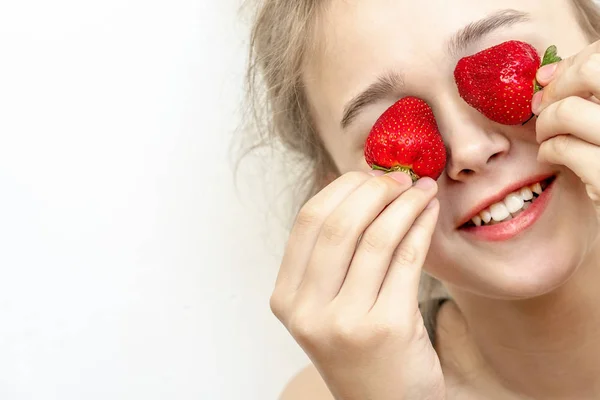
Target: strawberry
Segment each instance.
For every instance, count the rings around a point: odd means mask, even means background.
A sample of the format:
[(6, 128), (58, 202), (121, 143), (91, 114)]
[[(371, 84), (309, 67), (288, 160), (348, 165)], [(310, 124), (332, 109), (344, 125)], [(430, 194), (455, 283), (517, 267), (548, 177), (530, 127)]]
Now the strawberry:
[(492, 121), (507, 125), (521, 124), (528, 121), (532, 116), (531, 103), (534, 93), (541, 89), (535, 80), (537, 71), (542, 66), (562, 60), (557, 55), (555, 46), (549, 47), (540, 66), (540, 56), (531, 44), (519, 41), (508, 41), (461, 59), (457, 64), (454, 75), (460, 96), (471, 106), (479, 111)]
[(383, 113), (375, 123), (365, 143), (364, 153), (367, 163), (374, 169), (386, 171), (403, 171), (410, 175), (413, 181), (426, 176), (437, 180), (445, 168), (446, 160), (446, 150), (432, 111), (428, 104), (424, 101), (415, 97), (405, 97), (394, 104)]

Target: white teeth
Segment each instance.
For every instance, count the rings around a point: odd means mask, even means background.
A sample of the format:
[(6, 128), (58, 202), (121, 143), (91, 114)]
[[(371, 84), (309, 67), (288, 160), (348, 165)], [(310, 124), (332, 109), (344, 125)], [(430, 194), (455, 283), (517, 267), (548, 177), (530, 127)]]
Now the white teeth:
[(540, 195), (542, 191), (541, 183), (537, 183), (523, 188), (506, 196), (504, 200), (494, 204), (487, 209), (482, 211), (471, 220), (474, 225), (478, 227), (487, 224), (505, 221), (511, 219), (517, 215), (522, 211), (526, 210), (530, 206), (535, 194)]
[(527, 201), (533, 199), (533, 194), (532, 190), (528, 187), (525, 187), (521, 189), (520, 194), (523, 199), (523, 200)]
[(524, 200), (523, 199), (520, 195), (519, 193), (511, 193), (504, 199), (504, 203), (510, 213), (515, 213), (520, 210), (521, 210), (524, 204)]
[(499, 222), (507, 218), (510, 214), (509, 210), (508, 209), (504, 203), (496, 203), (491, 206), (490, 210), (491, 214), (493, 220)]
[(480, 213), (480, 216), (484, 223), (488, 223), (491, 221), (492, 217), (491, 213), (487, 210), (485, 210)]

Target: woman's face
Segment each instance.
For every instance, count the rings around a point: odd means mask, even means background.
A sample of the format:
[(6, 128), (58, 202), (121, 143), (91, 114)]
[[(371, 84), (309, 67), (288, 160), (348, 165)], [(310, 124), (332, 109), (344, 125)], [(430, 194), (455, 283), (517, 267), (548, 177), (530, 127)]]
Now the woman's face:
[[(538, 144), (535, 139), (535, 118), (523, 126), (504, 126), (488, 120), (460, 98), (453, 77), (453, 71), (459, 59), (508, 40), (521, 40), (532, 44), (542, 53), (549, 45), (556, 44), (562, 57), (572, 56), (586, 46), (587, 41), (576, 20), (569, 0), (427, 0), (421, 1), (377, 0), (362, 1), (332, 0), (321, 15), (317, 25), (318, 42), (307, 64), (304, 75), (311, 111), (324, 142), (340, 171), (369, 170), (363, 155), (364, 142), (374, 122), (392, 103), (405, 96), (415, 96), (427, 101), (432, 108), (449, 154), (445, 172), (439, 180), (440, 216), (425, 267), (429, 273), (457, 288), (497, 298), (521, 298), (543, 294), (557, 287), (568, 279), (590, 249), (596, 237), (597, 223), (593, 206), (580, 180), (566, 167), (537, 163)], [(476, 234), (461, 223), (497, 195), (527, 180), (551, 176), (557, 176), (549, 190), (548, 203), (533, 224), (518, 234), (498, 235), (498, 228), (492, 237)], [(397, 74), (396, 85), (365, 104), (342, 124), (349, 103), (382, 76), (391, 73)]]

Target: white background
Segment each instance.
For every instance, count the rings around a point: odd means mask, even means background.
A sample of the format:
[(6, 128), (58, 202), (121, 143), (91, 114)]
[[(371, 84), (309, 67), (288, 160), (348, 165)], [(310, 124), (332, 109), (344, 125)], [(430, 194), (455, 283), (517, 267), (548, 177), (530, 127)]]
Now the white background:
[(247, 29), (237, 13), (237, 0), (111, 0), (97, 1), (65, 0), (45, 1), (21, 0), (0, 2), (0, 398), (4, 400), (37, 399), (83, 400), (104, 399), (275, 399), (286, 381), (308, 360), (270, 313), (268, 303), (284, 240), (282, 222), (267, 215), (273, 201), (260, 187), (269, 174), (247, 163), (236, 193), (230, 167), (229, 145), (239, 121)]

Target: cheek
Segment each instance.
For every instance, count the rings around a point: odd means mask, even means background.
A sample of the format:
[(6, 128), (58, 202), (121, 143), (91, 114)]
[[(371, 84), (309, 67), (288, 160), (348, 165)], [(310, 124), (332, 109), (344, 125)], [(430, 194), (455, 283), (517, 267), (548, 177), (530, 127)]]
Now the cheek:
[(430, 245), (423, 269), (428, 273), (440, 279), (449, 280), (453, 280), (452, 276), (456, 274), (452, 271), (457, 268), (450, 268), (455, 256), (452, 250), (456, 246), (457, 238), (455, 237), (457, 233), (452, 221), (448, 216), (452, 215), (452, 211), (448, 205), (452, 203), (452, 199), (448, 197), (445, 188), (445, 183), (441, 177), (442, 181), (438, 181), (439, 188), (437, 197), (441, 206), (438, 219)]
[[(428, 273), (440, 280), (453, 282), (459, 279), (460, 271), (465, 269), (461, 266), (462, 262), (458, 263), (455, 261), (459, 258), (453, 249), (456, 249), (456, 240), (452, 238), (453, 231), (446, 228), (444, 222), (439, 220), (432, 237), (430, 246), (423, 269)], [(442, 210), (440, 210), (440, 216), (442, 216)]]
[(371, 170), (365, 159), (364, 154), (364, 147), (362, 144), (358, 144), (356, 140), (348, 139), (345, 143), (343, 139), (333, 140), (329, 142), (325, 142), (327, 149), (340, 173), (342, 174), (353, 171), (362, 171), (367, 172)]
[(363, 118), (362, 116), (346, 131), (341, 131), (338, 126), (331, 121), (325, 121), (319, 131), (323, 132), (320, 136), (325, 147), (341, 174), (353, 171), (363, 171), (367, 172), (371, 170), (365, 160), (364, 151), (365, 142), (371, 129), (370, 118)]

